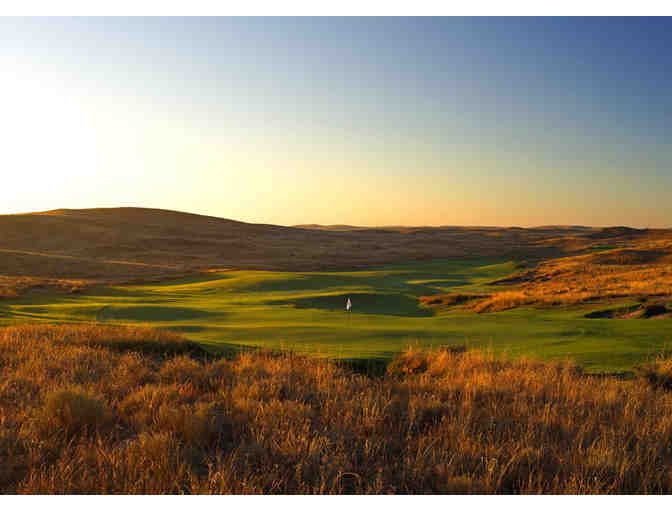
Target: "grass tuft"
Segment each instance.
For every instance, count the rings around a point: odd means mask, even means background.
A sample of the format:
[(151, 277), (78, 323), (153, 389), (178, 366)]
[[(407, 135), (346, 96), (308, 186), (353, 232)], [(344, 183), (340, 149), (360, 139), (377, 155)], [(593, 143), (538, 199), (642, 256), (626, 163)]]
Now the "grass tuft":
[(41, 418), (46, 433), (51, 434), (63, 432), (67, 435), (91, 433), (104, 424), (107, 418), (107, 411), (104, 401), (89, 394), (83, 389), (75, 387), (71, 389), (56, 390), (47, 394)]

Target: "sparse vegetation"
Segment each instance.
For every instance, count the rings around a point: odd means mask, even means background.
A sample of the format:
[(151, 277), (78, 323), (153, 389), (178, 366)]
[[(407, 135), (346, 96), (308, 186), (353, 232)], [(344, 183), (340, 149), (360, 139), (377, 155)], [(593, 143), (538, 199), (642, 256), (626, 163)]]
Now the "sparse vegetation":
[[(633, 380), (586, 376), (571, 362), (544, 363), (527, 359), (508, 360), (465, 349), (408, 350), (390, 365), (388, 376), (372, 377), (356, 374), (329, 361), (269, 352), (247, 352), (230, 361), (183, 354), (180, 337), (147, 329), (90, 326), (21, 326), (0, 329), (0, 491), (4, 493), (484, 493), (669, 493), (672, 489), (672, 394), (658, 380), (669, 372), (669, 361), (661, 360)], [(167, 356), (154, 349), (137, 349), (146, 334), (148, 341), (162, 342)]]

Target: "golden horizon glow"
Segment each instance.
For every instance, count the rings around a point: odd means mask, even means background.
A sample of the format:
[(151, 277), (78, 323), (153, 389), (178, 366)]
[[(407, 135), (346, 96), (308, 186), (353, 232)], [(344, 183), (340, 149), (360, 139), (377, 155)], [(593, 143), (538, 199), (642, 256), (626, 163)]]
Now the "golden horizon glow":
[[(334, 21), (326, 32), (315, 28), (323, 21), (277, 20), (47, 20), (0, 21), (8, 43), (2, 55), (0, 90), (3, 189), (0, 214), (25, 213), (55, 209), (131, 206), (170, 209), (256, 223), (293, 224), (531, 226), (562, 225), (670, 227), (672, 204), (666, 195), (671, 183), (669, 144), (660, 143), (667, 130), (651, 107), (647, 116), (590, 106), (604, 96), (593, 91), (579, 69), (552, 70), (557, 82), (546, 82), (537, 73), (539, 61), (518, 51), (502, 54), (478, 20), (352, 20), (352, 27)], [(435, 31), (437, 50), (449, 48), (437, 61), (425, 58), (423, 33)], [(383, 32), (371, 32), (367, 23), (374, 27), (391, 24), (408, 35), (403, 44)], [(656, 121), (658, 131), (645, 138), (642, 132)], [(502, 59), (502, 70), (491, 66), (494, 57)], [(501, 80), (488, 80), (494, 72)], [(343, 43), (352, 39), (353, 50)]]

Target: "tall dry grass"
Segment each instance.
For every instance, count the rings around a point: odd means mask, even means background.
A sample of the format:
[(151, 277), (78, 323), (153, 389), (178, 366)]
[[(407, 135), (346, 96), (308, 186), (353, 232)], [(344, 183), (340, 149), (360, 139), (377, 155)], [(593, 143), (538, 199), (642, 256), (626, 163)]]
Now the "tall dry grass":
[(75, 293), (81, 292), (91, 285), (90, 281), (67, 279), (47, 278), (23, 276), (12, 276), (0, 275), (0, 298), (14, 298), (30, 291), (37, 291), (52, 290), (64, 292)]
[(444, 294), (420, 297), (420, 303), (430, 307), (449, 307), (461, 305), (478, 313), (501, 311), (522, 306), (539, 305), (544, 306), (577, 304), (602, 300), (629, 298), (650, 298), (668, 300), (672, 299), (672, 242), (667, 239), (645, 239), (630, 243), (628, 247), (601, 252), (541, 261), (535, 268), (526, 270), (496, 283), (505, 284), (500, 287), (492, 286), (492, 293), (478, 295)]
[(292, 494), (389, 493), (669, 493), (672, 488), (672, 397), (663, 382), (671, 365), (663, 360), (641, 377), (630, 381), (584, 376), (572, 363), (545, 363), (528, 360), (501, 360), (484, 353), (445, 349), (431, 351), (409, 350), (391, 364), (385, 377), (366, 377), (327, 361), (273, 353), (246, 353), (233, 360), (202, 358), (194, 346), (176, 336), (152, 330), (93, 326), (25, 326), (0, 329), (0, 493), (66, 493), (288, 493)]

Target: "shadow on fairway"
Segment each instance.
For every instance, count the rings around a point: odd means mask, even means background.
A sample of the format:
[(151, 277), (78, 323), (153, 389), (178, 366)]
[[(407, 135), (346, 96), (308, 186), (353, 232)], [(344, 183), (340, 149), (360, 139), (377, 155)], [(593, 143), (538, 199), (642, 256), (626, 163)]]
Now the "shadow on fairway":
[(172, 325), (167, 328), (171, 331), (183, 333), (199, 333), (207, 329), (207, 328), (203, 326), (191, 325)]
[[(228, 342), (201, 342), (200, 344), (210, 356), (214, 358), (235, 359), (242, 354), (248, 352), (253, 352), (263, 350), (263, 347), (240, 344)], [(166, 328), (172, 330), (175, 328)]]
[(345, 293), (336, 295), (327, 295), (284, 300), (269, 301), (268, 304), (293, 305), (298, 309), (305, 309), (310, 308), (331, 311), (345, 311), (345, 305), (348, 298), (352, 301), (352, 314), (361, 314), (386, 315), (409, 317), (426, 317), (434, 315), (431, 311), (419, 307), (419, 303), (416, 298), (400, 294), (352, 293)]
[(286, 278), (282, 278), (259, 282), (245, 289), (252, 292), (298, 291), (308, 291), (313, 290), (357, 288), (359, 290), (377, 289), (383, 291), (394, 291), (419, 296), (437, 292), (443, 288), (452, 287), (469, 284), (471, 279), (454, 274), (449, 278), (443, 273), (400, 271), (380, 271), (376, 273), (362, 271), (345, 273), (336, 272), (328, 274), (315, 273), (311, 274), (288, 274)]
[(207, 318), (221, 318), (224, 314), (220, 312), (211, 312), (196, 308), (181, 307), (173, 306), (161, 306), (141, 305), (135, 306), (109, 305), (104, 307), (100, 314), (99, 320), (122, 320), (145, 321), (170, 321), (189, 320)]

